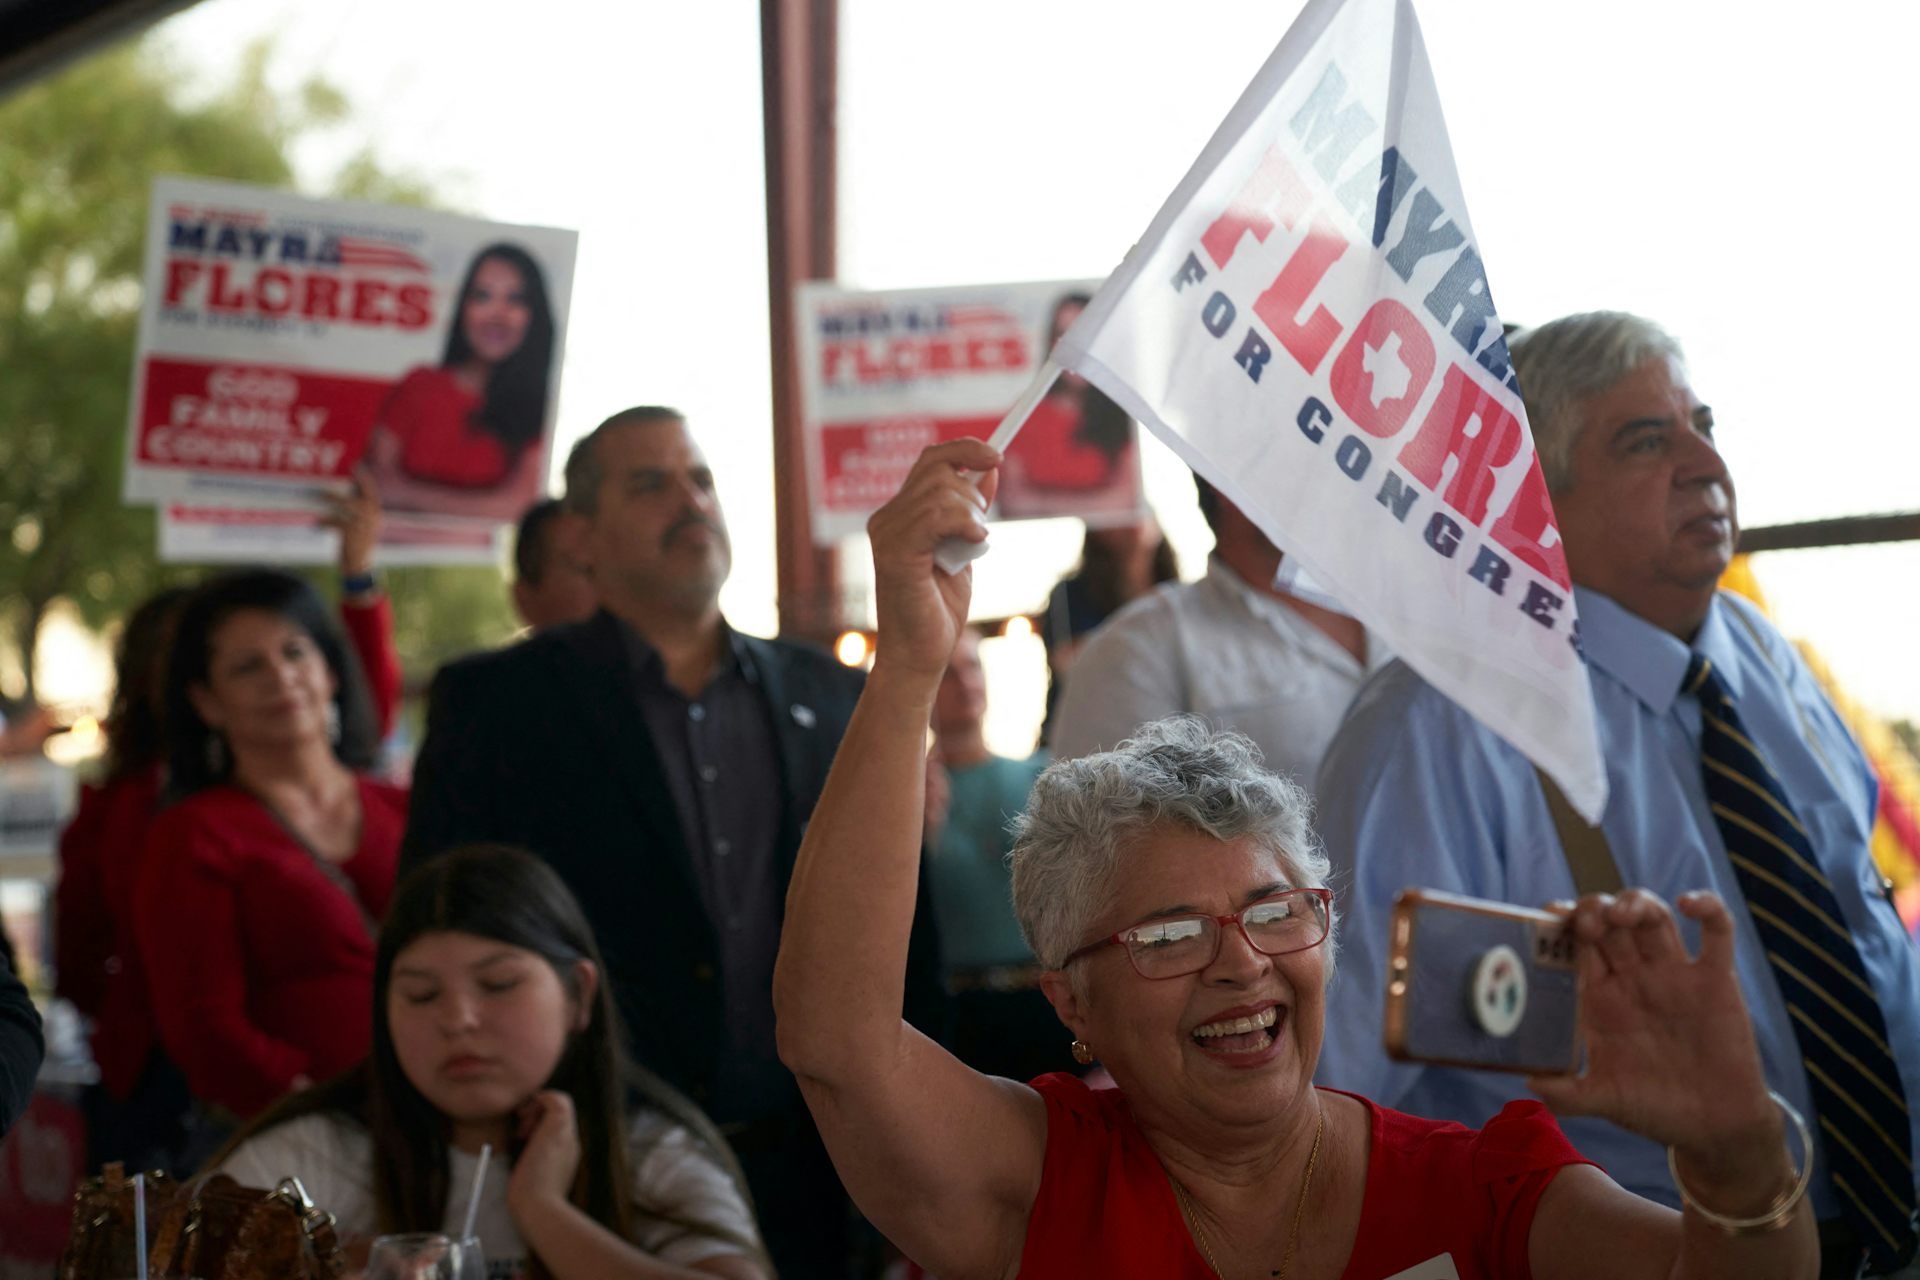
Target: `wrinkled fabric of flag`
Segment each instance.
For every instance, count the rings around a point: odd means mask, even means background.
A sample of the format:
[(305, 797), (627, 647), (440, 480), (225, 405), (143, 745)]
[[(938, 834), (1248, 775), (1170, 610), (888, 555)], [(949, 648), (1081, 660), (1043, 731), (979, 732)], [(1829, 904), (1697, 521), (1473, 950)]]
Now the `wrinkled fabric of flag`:
[(1299, 568), (1417, 671), (1547, 771), (1590, 822), (1604, 809), (1607, 787), (1567, 566), (1481, 256), (1470, 225), (1420, 31), (1408, 0), (1311, 0), (1132, 251), (1056, 348), (1053, 358), (1108, 393), (1252, 518)]

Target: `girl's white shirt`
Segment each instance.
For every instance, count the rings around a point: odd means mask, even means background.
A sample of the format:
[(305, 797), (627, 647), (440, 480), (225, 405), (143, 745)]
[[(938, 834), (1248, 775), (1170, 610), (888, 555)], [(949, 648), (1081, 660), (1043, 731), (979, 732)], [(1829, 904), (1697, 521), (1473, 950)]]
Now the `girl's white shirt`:
[[(726, 1172), (687, 1130), (656, 1111), (642, 1109), (629, 1121), (628, 1146), (636, 1212), (632, 1244), (662, 1261), (686, 1267), (712, 1257), (747, 1252), (742, 1240), (758, 1243), (758, 1232), (742, 1195)], [(372, 1140), (364, 1127), (336, 1113), (303, 1116), (249, 1139), (223, 1162), (221, 1170), (246, 1185), (270, 1189), (286, 1176), (297, 1176), (315, 1204), (333, 1213), (342, 1236), (376, 1236), (378, 1225), (372, 1187)], [(482, 1189), (475, 1229), (487, 1256), (489, 1280), (515, 1280), (524, 1275), (526, 1249), (508, 1209), (505, 1195), (511, 1163), (496, 1151)], [(450, 1149), (449, 1192), (443, 1232), (459, 1235), (478, 1163), (477, 1156)]]

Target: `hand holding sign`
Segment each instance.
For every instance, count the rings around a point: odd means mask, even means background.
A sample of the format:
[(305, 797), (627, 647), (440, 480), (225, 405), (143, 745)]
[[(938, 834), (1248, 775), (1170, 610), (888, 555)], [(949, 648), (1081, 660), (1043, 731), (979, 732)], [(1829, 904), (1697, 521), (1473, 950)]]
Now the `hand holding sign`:
[(319, 523), (339, 531), (340, 539), (339, 570), (344, 579), (362, 578), (371, 572), (383, 522), (380, 493), (367, 468), (363, 465), (354, 470), (349, 493), (343, 495), (327, 494), (329, 510)]

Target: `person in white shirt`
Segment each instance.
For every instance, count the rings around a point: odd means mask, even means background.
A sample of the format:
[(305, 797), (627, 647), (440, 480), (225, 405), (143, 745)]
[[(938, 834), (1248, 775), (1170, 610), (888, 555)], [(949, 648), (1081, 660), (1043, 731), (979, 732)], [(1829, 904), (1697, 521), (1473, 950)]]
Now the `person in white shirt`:
[(459, 1236), (484, 1146), (493, 1153), (481, 1190), (475, 1231), (487, 1257), (490, 1280), (698, 1277), (767, 1280), (770, 1274), (733, 1157), (709, 1121), (676, 1091), (626, 1064), (599, 953), (577, 901), (547, 865), (518, 849), (471, 845), (426, 863), (402, 882), (380, 933), (376, 957), (373, 1050), (366, 1064), (333, 1081), (291, 1096), (243, 1129), (212, 1163), (246, 1185), (270, 1187), (292, 1175), (335, 1221), (355, 1258), (377, 1234), (426, 1230)]
[(1283, 555), (1245, 514), (1196, 475), (1200, 506), (1216, 539), (1206, 575), (1196, 583), (1165, 583), (1114, 614), (1082, 647), (1068, 676), (1050, 743), (1055, 759), (1071, 759), (1114, 748), (1140, 725), (1180, 713), (1197, 714), (1213, 729), (1241, 731), (1261, 749), (1267, 769), (1310, 789), (1321, 758), (1362, 680), (1385, 659), (1356, 619), (1274, 586)]

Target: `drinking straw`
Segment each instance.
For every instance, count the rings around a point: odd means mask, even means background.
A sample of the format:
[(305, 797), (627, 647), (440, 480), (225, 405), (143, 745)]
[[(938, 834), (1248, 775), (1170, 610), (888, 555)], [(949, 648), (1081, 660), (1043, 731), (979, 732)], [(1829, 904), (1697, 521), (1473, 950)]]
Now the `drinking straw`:
[(133, 1199), (137, 1280), (148, 1280), (148, 1259), (146, 1242), (145, 1209), (145, 1173), (136, 1173), (134, 1180), (134, 1190)]
[(484, 1143), (478, 1159), (477, 1166), (471, 1190), (461, 1240), (467, 1240), (474, 1236), (481, 1191), (488, 1168), (491, 1152), (491, 1143)]

